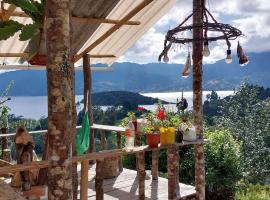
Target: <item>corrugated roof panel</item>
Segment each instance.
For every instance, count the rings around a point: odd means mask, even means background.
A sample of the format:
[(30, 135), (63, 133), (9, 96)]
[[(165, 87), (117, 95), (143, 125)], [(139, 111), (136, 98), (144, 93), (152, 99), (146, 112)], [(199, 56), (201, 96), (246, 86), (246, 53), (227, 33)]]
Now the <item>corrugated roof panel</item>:
[[(142, 23), (139, 25), (125, 25), (121, 27), (109, 37), (92, 50), (89, 54), (104, 54), (115, 55), (117, 58), (92, 58), (90, 63), (102, 63), (110, 65), (117, 59), (125, 53), (134, 43), (156, 23), (162, 16), (166, 14), (171, 7), (176, 3), (176, 0), (155, 0), (143, 9), (130, 20), (136, 21), (140, 21)], [(140, 4), (144, 0), (120, 0), (112, 10), (107, 17), (109, 19), (121, 20), (124, 17), (133, 9)], [(27, 46), (28, 42), (23, 42), (19, 41), (19, 32), (15, 36), (5, 41), (0, 41), (0, 53), (23, 53)], [(79, 53), (89, 46), (106, 32), (114, 25), (110, 24), (101, 24), (82, 47), (77, 53)], [(19, 62), (19, 58), (4, 58), (0, 58), (0, 63), (7, 62), (10, 64), (15, 64)], [(31, 19), (29, 18), (13, 17), (11, 18), (24, 24), (31, 23)], [(80, 59), (75, 65), (80, 65), (81, 61)]]

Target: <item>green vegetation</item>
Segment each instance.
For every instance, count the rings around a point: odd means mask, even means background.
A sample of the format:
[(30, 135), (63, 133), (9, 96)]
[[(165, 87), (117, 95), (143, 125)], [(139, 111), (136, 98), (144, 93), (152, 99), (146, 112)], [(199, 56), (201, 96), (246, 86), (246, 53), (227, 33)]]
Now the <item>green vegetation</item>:
[[(235, 95), (220, 99), (214, 90), (204, 103), (204, 122), (205, 137), (209, 139), (210, 143), (205, 146), (206, 182), (206, 198), (212, 200), (266, 200), (270, 199), (270, 141), (270, 137), (269, 133), (270, 127), (270, 89), (267, 89), (245, 83), (236, 89)], [(105, 110), (95, 105), (93, 109), (95, 123), (124, 126), (130, 118), (139, 117), (142, 115), (147, 115), (149, 112), (142, 109), (137, 109), (138, 105), (130, 100), (117, 105), (109, 107)], [(194, 184), (194, 152), (193, 147), (182, 147), (179, 152), (181, 160), (180, 165), (180, 174), (181, 182), (189, 184)], [(28, 130), (47, 129), (47, 119), (43, 118), (38, 121), (32, 120), (27, 120), (9, 115), (9, 124), (11, 132), (20, 124), (26, 125)], [(167, 166), (165, 160), (167, 159), (166, 150), (161, 150), (159, 156), (159, 172), (163, 177), (167, 177)], [(124, 167), (134, 169), (136, 160), (135, 156), (124, 156)], [(115, 148), (116, 140), (116, 134), (106, 133), (109, 148)], [(36, 148), (37, 153), (41, 153), (43, 146), (42, 136), (35, 136)], [(151, 169), (151, 152), (146, 152), (146, 169)], [(96, 142), (97, 150), (100, 149), (100, 138), (97, 134)], [(82, 111), (78, 116), (78, 124), (81, 124)]]
[(21, 41), (25, 41), (30, 39), (34, 36), (38, 34), (40, 30), (42, 24), (44, 11), (45, 9), (45, 0), (41, 0), (41, 2), (40, 2), (33, 0), (3, 0), (4, 3), (12, 4), (24, 11), (33, 21), (33, 23), (31, 24), (27, 24), (25, 25), (18, 22), (10, 19), (7, 21), (0, 21), (0, 40), (5, 40), (13, 36), (16, 32), (21, 31), (19, 37)]

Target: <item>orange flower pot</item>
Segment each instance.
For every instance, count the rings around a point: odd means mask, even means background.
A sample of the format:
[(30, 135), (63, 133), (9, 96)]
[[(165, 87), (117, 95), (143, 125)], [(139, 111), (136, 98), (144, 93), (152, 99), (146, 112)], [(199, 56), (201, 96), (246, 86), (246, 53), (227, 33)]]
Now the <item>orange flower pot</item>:
[(154, 148), (158, 147), (158, 145), (160, 141), (160, 134), (158, 133), (154, 133), (152, 134), (148, 134), (146, 135), (147, 143), (148, 144), (150, 148)]

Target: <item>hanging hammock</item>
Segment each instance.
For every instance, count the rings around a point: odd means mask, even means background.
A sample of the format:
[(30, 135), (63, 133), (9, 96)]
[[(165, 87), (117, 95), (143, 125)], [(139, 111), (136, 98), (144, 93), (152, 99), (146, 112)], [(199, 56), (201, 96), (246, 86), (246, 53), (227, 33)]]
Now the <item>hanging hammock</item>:
[(84, 115), (81, 129), (80, 129), (78, 134), (76, 136), (76, 147), (77, 155), (81, 155), (85, 153), (88, 150), (89, 146), (89, 140), (90, 128), (89, 117), (88, 112), (85, 112)]

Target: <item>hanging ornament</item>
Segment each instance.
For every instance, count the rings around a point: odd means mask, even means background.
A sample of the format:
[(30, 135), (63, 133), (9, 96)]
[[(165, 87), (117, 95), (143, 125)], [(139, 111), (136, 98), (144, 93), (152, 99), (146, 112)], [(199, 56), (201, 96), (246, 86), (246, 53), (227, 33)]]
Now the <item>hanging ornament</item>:
[(225, 59), (225, 61), (227, 64), (231, 64), (232, 62), (231, 50), (229, 48), (227, 51), (227, 55)]
[(167, 52), (164, 54), (163, 61), (163, 62), (168, 63), (169, 62), (169, 58)]
[(210, 54), (209, 46), (208, 45), (208, 41), (206, 41), (205, 40), (203, 49), (202, 53), (204, 57), (208, 57)]
[(182, 77), (184, 78), (188, 78), (188, 77), (190, 73), (189, 69), (191, 68), (191, 63), (190, 52), (188, 52), (188, 54), (184, 68), (182, 72)]
[(248, 58), (245, 54), (243, 50), (241, 45), (240, 44), (238, 40), (237, 53), (237, 55), (239, 59), (239, 62), (240, 66), (246, 66), (249, 62)]

